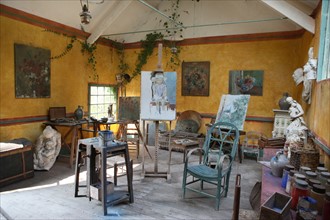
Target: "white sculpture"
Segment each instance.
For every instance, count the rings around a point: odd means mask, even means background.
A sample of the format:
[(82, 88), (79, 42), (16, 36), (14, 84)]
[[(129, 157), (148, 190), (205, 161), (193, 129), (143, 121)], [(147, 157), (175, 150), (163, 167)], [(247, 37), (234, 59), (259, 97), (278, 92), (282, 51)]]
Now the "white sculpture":
[(61, 134), (55, 130), (50, 126), (46, 126), (46, 128), (44, 129), (42, 134), (38, 137), (34, 154), (34, 169), (37, 170), (49, 170), (53, 165), (54, 164), (59, 153), (61, 148)]
[(291, 118), (292, 122), (291, 123), (286, 129), (286, 142), (289, 144), (295, 142), (300, 142), (306, 139), (306, 132), (308, 129), (304, 120), (302, 116), (303, 116), (304, 112), (300, 104), (294, 100), (293, 99), (292, 97), (288, 97), (286, 100), (291, 105), (289, 109), (289, 114)]
[(303, 68), (299, 68), (295, 70), (292, 76), (297, 85), (298, 85), (302, 82), (303, 82), (304, 88), (302, 94), (302, 98), (306, 103), (310, 104), (311, 102), (312, 81), (312, 80), (316, 79), (316, 77), (317, 59), (313, 59), (313, 47), (311, 47), (308, 52), (309, 58), (308, 62), (305, 64)]

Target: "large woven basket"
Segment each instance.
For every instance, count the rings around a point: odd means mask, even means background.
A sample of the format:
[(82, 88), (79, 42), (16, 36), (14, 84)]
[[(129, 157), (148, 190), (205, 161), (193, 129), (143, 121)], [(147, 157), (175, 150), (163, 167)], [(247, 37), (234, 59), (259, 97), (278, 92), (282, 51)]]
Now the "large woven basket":
[(299, 170), (301, 166), (305, 166), (311, 168), (314, 172), (316, 169), (319, 164), (319, 152), (317, 151), (309, 151), (301, 149), (292, 149), (291, 151), (290, 164), (295, 167), (296, 170)]

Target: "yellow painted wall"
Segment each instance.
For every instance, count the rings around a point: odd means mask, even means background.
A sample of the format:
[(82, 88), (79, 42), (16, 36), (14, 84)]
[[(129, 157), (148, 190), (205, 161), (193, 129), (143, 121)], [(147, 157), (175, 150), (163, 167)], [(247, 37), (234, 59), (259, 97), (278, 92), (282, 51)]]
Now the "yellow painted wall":
[[(216, 113), (220, 103), (221, 95), (228, 94), (229, 84), (229, 70), (264, 70), (264, 81), (263, 96), (251, 96), (247, 114), (248, 116), (263, 117), (274, 117), (273, 109), (278, 109), (278, 102), (284, 92), (288, 92), (296, 97), (296, 90), (294, 82), (292, 78), (292, 73), (298, 66), (302, 40), (298, 39), (293, 40), (281, 40), (218, 44), (211, 44), (188, 46), (183, 46), (180, 54), (181, 60), (186, 62), (199, 61), (210, 61), (210, 94), (208, 97), (202, 96), (181, 96), (181, 66), (176, 69), (178, 75), (177, 90), (177, 111), (181, 112), (185, 110), (192, 109), (202, 113)], [(273, 126), (273, 123), (245, 122), (245, 130), (256, 130), (261, 131), (270, 137)], [(140, 93), (140, 77), (135, 77), (131, 83), (126, 86), (128, 96), (138, 96)], [(132, 67), (136, 59), (136, 50), (131, 49), (126, 52), (127, 61)], [(154, 70), (156, 67), (157, 59), (156, 48), (155, 53), (143, 70)], [(163, 67), (167, 64), (163, 61)]]
[[(65, 106), (68, 113), (73, 113), (77, 106), (81, 105), (87, 108), (88, 95), (88, 82), (94, 82), (92, 68), (87, 63), (88, 56), (81, 53), (81, 45), (76, 41), (72, 50), (66, 55), (59, 59), (55, 59), (51, 61), (51, 98), (37, 98), (19, 99), (15, 98), (14, 49), (14, 44), (18, 43), (51, 50), (51, 57), (62, 53), (70, 39), (60, 34), (45, 32), (43, 28), (32, 25), (1, 16), (0, 19), (1, 33), (0, 38), (1, 48), (0, 59), (1, 57), (0, 74), (1, 74), (0, 85), (1, 89), (0, 94), (0, 119), (43, 116), (48, 115), (48, 108), (54, 106)], [(98, 45), (96, 50), (97, 70), (99, 77), (99, 83), (110, 84), (115, 84), (115, 79), (114, 75), (117, 67), (113, 58), (115, 54), (108, 46)], [(34, 123), (11, 126), (0, 126), (0, 141), (8, 140), (19, 137), (26, 137), (34, 142), (44, 128), (41, 122)]]

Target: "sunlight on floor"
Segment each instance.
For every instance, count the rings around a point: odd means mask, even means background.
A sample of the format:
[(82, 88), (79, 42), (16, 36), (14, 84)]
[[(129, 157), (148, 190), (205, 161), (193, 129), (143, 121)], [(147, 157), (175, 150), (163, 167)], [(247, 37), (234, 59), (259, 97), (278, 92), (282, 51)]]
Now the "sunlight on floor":
[[(35, 186), (23, 188), (12, 190), (7, 191), (0, 193), (3, 194), (8, 194), (16, 192), (20, 192), (24, 191), (40, 189), (50, 187), (58, 186), (60, 185), (73, 184), (75, 180), (75, 175), (71, 175), (67, 177), (58, 181), (51, 183)], [(79, 177), (79, 182), (81, 182), (86, 181), (87, 175), (87, 171), (81, 171)], [(112, 178), (114, 175), (114, 168), (112, 167), (107, 169), (107, 176), (108, 178)], [(118, 169), (118, 176), (124, 175), (126, 173), (126, 169), (123, 167), (122, 169)], [(142, 164), (133, 164), (133, 170), (137, 167), (141, 165)]]

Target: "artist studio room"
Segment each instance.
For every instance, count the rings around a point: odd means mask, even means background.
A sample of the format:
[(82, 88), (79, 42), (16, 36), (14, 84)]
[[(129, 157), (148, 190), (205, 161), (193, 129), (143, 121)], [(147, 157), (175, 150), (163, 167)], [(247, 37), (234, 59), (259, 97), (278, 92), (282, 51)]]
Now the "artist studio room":
[(330, 69), (329, 65), (330, 37), (330, 5), (328, 0), (240, 0), (232, 1), (188, 0), (124, 0), (18, 1), (0, 0), (0, 15), (1, 64), (0, 73), (0, 219), (252, 219), (330, 219)]

